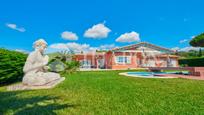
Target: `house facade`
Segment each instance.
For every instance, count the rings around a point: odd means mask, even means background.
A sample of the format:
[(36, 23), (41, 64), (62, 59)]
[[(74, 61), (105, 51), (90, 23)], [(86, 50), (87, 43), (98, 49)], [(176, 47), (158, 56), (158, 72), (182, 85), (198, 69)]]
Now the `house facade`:
[(140, 43), (131, 45), (113, 49), (106, 52), (86, 53), (76, 54), (75, 56), (75, 60), (80, 62), (81, 64), (81, 68), (91, 68), (110, 69), (131, 69), (136, 68), (155, 67), (178, 67), (178, 56), (174, 55), (171, 55), (175, 52), (172, 50), (154, 45), (146, 42), (142, 42)]

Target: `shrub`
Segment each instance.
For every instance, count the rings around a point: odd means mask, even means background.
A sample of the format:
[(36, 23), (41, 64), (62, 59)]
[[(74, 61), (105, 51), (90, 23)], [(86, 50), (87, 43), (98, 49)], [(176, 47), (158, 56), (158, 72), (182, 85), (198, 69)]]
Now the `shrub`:
[(196, 67), (200, 67), (204, 66), (204, 57), (199, 57), (201, 58), (191, 58), (183, 59), (179, 59), (179, 65), (184, 66)]
[(0, 48), (0, 85), (12, 83), (22, 79), (23, 75), (23, 68), (27, 55), (20, 52), (12, 51)]
[(80, 66), (80, 62), (76, 61), (74, 61), (74, 52), (72, 51), (61, 51), (63, 52), (58, 52), (58, 54), (54, 55), (56, 56), (52, 58), (49, 62), (50, 71), (55, 72), (59, 72), (64, 74), (67, 73), (72, 73), (76, 71)]
[(63, 70), (63, 73), (72, 73), (76, 71), (77, 71), (77, 70), (80, 66), (80, 62), (78, 61), (71, 60), (73, 61), (65, 62), (65, 66), (66, 65), (64, 72)]
[(63, 62), (58, 59), (53, 59), (49, 62), (48, 67), (49, 65), (49, 71), (54, 72), (59, 72), (64, 71), (64, 70), (66, 66)]

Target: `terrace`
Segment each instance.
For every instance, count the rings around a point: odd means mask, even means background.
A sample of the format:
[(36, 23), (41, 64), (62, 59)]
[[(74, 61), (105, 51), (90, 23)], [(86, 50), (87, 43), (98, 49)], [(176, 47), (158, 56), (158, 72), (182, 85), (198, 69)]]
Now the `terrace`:
[(186, 75), (172, 74), (164, 75), (164, 77), (167, 76), (165, 77), (169, 76), (172, 76), (180, 78), (194, 79), (199, 80), (204, 80), (204, 67), (165, 67), (161, 68), (163, 67), (158, 68), (156, 67), (151, 67), (153, 68), (148, 68), (150, 72), (151, 71), (162, 71), (169, 70), (184, 71), (188, 71), (189, 73), (190, 74)]

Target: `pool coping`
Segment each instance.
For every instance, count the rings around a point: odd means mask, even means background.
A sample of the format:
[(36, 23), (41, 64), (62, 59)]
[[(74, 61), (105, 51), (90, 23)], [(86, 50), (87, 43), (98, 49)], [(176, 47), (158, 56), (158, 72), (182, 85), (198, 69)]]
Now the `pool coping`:
[[(121, 72), (123, 73), (119, 73), (119, 75), (131, 77), (145, 78), (152, 78), (156, 79), (154, 78), (158, 79), (156, 78), (167, 79), (177, 78), (179, 77), (168, 76), (168, 74), (165, 74), (165, 77), (161, 77), (153, 76), (146, 77), (137, 75), (131, 75), (127, 73), (129, 72)], [(171, 75), (170, 73), (169, 75)]]

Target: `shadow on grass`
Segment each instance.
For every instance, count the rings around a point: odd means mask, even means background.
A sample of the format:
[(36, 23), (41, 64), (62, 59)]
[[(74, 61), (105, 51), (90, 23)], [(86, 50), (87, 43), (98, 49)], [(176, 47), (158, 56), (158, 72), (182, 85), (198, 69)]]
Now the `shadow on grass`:
[(22, 81), (22, 77), (21, 79), (12, 79), (8, 81), (2, 82), (1, 80), (0, 83), (0, 87), (6, 86), (17, 83)]
[(0, 92), (0, 115), (8, 114), (21, 115), (41, 115), (49, 114), (50, 115), (54, 115), (57, 113), (53, 112), (56, 110), (72, 108), (76, 107), (78, 105), (68, 104), (59, 103), (62, 102), (59, 97), (47, 96), (36, 96), (30, 95), (32, 96), (26, 96), (26, 94), (29, 95), (29, 93), (25, 93), (25, 98), (24, 95), (18, 95), (24, 92), (26, 91), (16, 91), (14, 92)]

